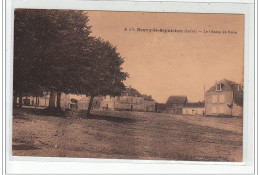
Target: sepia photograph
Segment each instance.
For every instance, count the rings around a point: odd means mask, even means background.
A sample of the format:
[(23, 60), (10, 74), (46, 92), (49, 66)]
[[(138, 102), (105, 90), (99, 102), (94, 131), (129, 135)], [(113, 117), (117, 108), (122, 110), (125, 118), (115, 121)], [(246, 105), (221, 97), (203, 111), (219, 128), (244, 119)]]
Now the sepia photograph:
[(243, 162), (243, 121), (244, 77), (244, 40), (245, 18), (243, 14), (155, 12), (111, 11), (56, 10), (45, 9), (14, 9), (13, 67), (12, 112), (12, 156), (56, 157), (113, 159), (156, 160), (233, 162)]

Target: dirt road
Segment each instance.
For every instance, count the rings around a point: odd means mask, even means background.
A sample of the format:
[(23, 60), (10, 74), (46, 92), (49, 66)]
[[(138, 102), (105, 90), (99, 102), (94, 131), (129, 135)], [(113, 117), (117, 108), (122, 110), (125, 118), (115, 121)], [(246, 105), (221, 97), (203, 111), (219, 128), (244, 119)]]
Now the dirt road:
[(200, 116), (175, 116), (167, 114), (148, 113), (138, 112), (116, 112), (92, 111), (92, 118), (84, 119), (84, 113), (79, 112), (66, 117), (60, 117), (37, 115), (25, 109), (14, 111), (13, 126), (13, 156), (20, 156), (76, 157), (95, 158), (109, 158), (132, 159), (173, 160), (226, 161), (242, 161), (242, 118), (207, 118)]

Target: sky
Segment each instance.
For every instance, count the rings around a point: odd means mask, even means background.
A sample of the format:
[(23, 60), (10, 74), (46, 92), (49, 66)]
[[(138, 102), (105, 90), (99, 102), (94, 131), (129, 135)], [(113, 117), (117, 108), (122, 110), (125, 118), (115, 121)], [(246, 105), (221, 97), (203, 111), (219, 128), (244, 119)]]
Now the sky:
[[(225, 78), (239, 83), (243, 83), (244, 47), (244, 15), (218, 14), (167, 13), (119, 12), (97, 11), (88, 11), (88, 15), (90, 20), (88, 24), (92, 26), (92, 36), (100, 37), (112, 43), (125, 61), (122, 66), (124, 71), (129, 73), (130, 77), (124, 82), (126, 86), (131, 86), (143, 94), (152, 95), (153, 99), (160, 103), (165, 103), (169, 96), (176, 95), (186, 95), (189, 102), (203, 101), (204, 95), (204, 85), (206, 90), (215, 84), (215, 82)], [(180, 30), (183, 32), (149, 32), (137, 31), (137, 28), (144, 29), (167, 29)], [(129, 28), (134, 28), (135, 31), (129, 31)], [(189, 30), (194, 32), (184, 32)]]

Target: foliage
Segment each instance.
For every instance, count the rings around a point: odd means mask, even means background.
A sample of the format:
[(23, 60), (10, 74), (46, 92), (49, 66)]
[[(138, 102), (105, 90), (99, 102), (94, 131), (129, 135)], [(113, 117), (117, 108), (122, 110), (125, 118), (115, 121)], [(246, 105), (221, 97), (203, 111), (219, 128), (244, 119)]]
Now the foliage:
[[(60, 92), (78, 94), (84, 94), (91, 97), (92, 102), (95, 96), (106, 96), (104, 95), (118, 96), (125, 87), (123, 81), (127, 78), (128, 74), (122, 71), (121, 65), (125, 62), (116, 49), (111, 43), (100, 38), (90, 37), (91, 27), (87, 25), (89, 20), (86, 13), (81, 11), (57, 10), (32, 10), (20, 9), (15, 11), (14, 40), (14, 91), (20, 95), (31, 94), (37, 96), (41, 96), (43, 92), (50, 92), (51, 97), (57, 92), (57, 99), (60, 99)], [(54, 105), (55, 97), (50, 99), (50, 107)], [(89, 109), (91, 108), (92, 103), (91, 101)]]
[(123, 82), (128, 77), (127, 73), (122, 71), (122, 67), (121, 66), (124, 62), (124, 60), (117, 51), (116, 48), (110, 42), (102, 40), (101, 38), (93, 38), (95, 37), (89, 39), (88, 46), (89, 50), (87, 59), (85, 59), (86, 64), (82, 63), (79, 69), (83, 72), (79, 78), (81, 82), (77, 93), (84, 94), (91, 97), (90, 100), (87, 115), (88, 117), (90, 114), (90, 108), (91, 110), (93, 100), (95, 96), (104, 96), (108, 95), (113, 96), (117, 96), (121, 95), (121, 91), (125, 89)]
[(89, 26), (87, 26), (88, 16), (81, 11), (55, 10), (27, 10), (24, 9), (15, 11), (14, 40), (14, 91), (20, 91), (23, 93), (35, 91), (40, 88), (44, 89), (46, 91), (50, 91), (50, 89), (63, 92), (69, 92), (69, 88), (71, 85), (71, 77), (70, 72), (77, 69), (73, 63), (77, 61), (78, 57), (83, 56), (84, 45), (91, 31)]
[(124, 60), (117, 51), (116, 48), (110, 42), (102, 40), (101, 38), (92, 38), (88, 45), (90, 49), (89, 56), (88, 61), (87, 59), (88, 64), (81, 66), (82, 73), (84, 72), (88, 75), (82, 75), (81, 79), (85, 88), (84, 87), (82, 93), (88, 96), (94, 95), (95, 96), (104, 96), (108, 95), (115, 96), (121, 95), (121, 91), (125, 88), (123, 81), (128, 77), (128, 73), (122, 72), (122, 68), (121, 66), (124, 62)]

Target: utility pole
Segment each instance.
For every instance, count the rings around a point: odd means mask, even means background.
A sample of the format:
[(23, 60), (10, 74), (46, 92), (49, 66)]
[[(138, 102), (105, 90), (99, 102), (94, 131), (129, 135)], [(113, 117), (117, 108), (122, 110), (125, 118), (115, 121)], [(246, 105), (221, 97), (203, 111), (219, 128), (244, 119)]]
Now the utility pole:
[(204, 85), (204, 115), (206, 118), (206, 101), (205, 88), (205, 83)]

